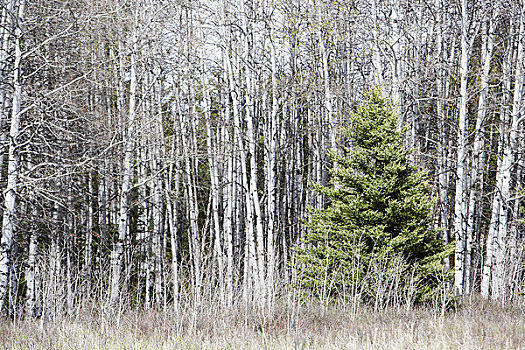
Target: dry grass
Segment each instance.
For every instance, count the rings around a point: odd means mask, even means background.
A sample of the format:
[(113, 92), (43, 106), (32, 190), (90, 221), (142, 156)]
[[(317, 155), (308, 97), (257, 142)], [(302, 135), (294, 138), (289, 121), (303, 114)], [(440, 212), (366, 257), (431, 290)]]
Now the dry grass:
[(193, 310), (179, 313), (158, 311), (138, 311), (126, 313), (116, 317), (103, 317), (99, 313), (81, 312), (75, 317), (52, 321), (32, 320), (3, 320), (0, 327), (0, 347), (6, 349), (525, 349), (525, 309), (521, 306), (502, 308), (486, 302), (472, 302), (442, 316), (439, 311), (431, 308), (407, 309), (393, 309), (375, 312), (362, 307), (353, 313), (337, 308), (326, 309), (319, 306), (280, 308), (266, 314), (239, 310), (218, 312), (218, 308), (206, 307), (197, 312)]

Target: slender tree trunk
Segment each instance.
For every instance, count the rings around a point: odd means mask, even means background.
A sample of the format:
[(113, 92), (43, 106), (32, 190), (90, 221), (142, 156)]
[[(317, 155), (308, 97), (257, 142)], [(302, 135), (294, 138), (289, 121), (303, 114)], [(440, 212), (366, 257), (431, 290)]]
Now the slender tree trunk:
[[(153, 206), (152, 210), (153, 220), (153, 225), (155, 277), (154, 287), (157, 305), (162, 305), (166, 299), (163, 286), (164, 282), (164, 265), (165, 257), (164, 240), (165, 242), (163, 212), (164, 208), (163, 187), (164, 169), (161, 168), (161, 160), (164, 156), (161, 145), (164, 141), (162, 131), (162, 117), (160, 87), (157, 81), (153, 81), (154, 92), (153, 94), (154, 100), (150, 110), (154, 113), (152, 124), (153, 143), (151, 164), (153, 180)], [(156, 72), (155, 80), (158, 78), (158, 72)]]
[(395, 105), (396, 110), (398, 114), (398, 130), (401, 130), (405, 123), (403, 109), (403, 104), (401, 98), (401, 28), (400, 24), (401, 20), (400, 5), (400, 0), (394, 0), (390, 17), (392, 24), (393, 35), (392, 49), (392, 100)]
[(372, 54), (373, 70), (372, 74), (375, 85), (381, 87), (383, 80), (383, 68), (381, 55), (380, 40), (380, 26), (378, 16), (378, 10), (377, 8), (378, 4), (378, 0), (372, 0), (371, 4), (371, 8), (373, 19), (373, 31), (372, 29), (373, 39)]
[[(124, 139), (124, 158), (122, 166), (122, 182), (120, 190), (120, 202), (118, 228), (118, 235), (112, 251), (111, 262), (111, 287), (110, 304), (114, 307), (119, 306), (120, 296), (120, 285), (122, 281), (122, 261), (124, 250), (124, 244), (128, 233), (129, 217), (129, 194), (131, 186), (133, 169), (134, 137), (134, 128), (136, 120), (136, 105), (137, 83), (137, 28), (133, 28), (130, 73), (130, 85), (129, 108)], [(123, 55), (123, 52), (118, 53)]]
[[(441, 0), (436, 0), (436, 5), (438, 17), (437, 23), (440, 33), (437, 38), (437, 59), (439, 63), (437, 67), (437, 78), (436, 82), (437, 98), (436, 104), (437, 108), (438, 126), (439, 133), (437, 147), (438, 158), (437, 163), (439, 198), (439, 225), (442, 229), (442, 240), (444, 244), (449, 244), (449, 202), (448, 198), (449, 186), (449, 171), (448, 152), (447, 147), (448, 143), (447, 122), (446, 106), (445, 101), (448, 97), (448, 87), (445, 80), (446, 75), (445, 70), (449, 68), (446, 64), (446, 48), (444, 43), (445, 39), (441, 29), (443, 18), (443, 10)], [(444, 265), (445, 271), (450, 271), (450, 257), (444, 258)]]
[(0, 311), (3, 309), (8, 285), (9, 269), (11, 264), (10, 255), (14, 236), (16, 232), (16, 200), (18, 184), (19, 170), (19, 159), (18, 138), (20, 130), (21, 113), (22, 87), (21, 67), (22, 65), (22, 51), (21, 44), (23, 29), (22, 25), (24, 14), (25, 0), (21, 0), (18, 5), (17, 22), (15, 30), (15, 51), (13, 71), (13, 81), (14, 89), (12, 99), (12, 107), (9, 137), (7, 185), (4, 196), (4, 210), (2, 222), (2, 235), (0, 245)]
[[(10, 69), (10, 66), (8, 58), (11, 53), (10, 50), (10, 42), (9, 38), (13, 33), (13, 17), (12, 15), (16, 0), (10, 0), (2, 9), (2, 16), (0, 24), (0, 86), (0, 130), (4, 130), (3, 126), (7, 123), (9, 117), (8, 104), (8, 93), (9, 77), (7, 73)], [(0, 169), (4, 169), (5, 151), (6, 151), (7, 137), (6, 133), (2, 131), (0, 134)]]
[[(172, 288), (174, 309), (178, 311), (180, 302), (179, 293), (179, 274), (178, 255), (179, 251), (178, 246), (178, 240), (179, 231), (177, 226), (178, 220), (179, 205), (180, 185), (180, 172), (181, 168), (180, 155), (180, 146), (179, 137), (175, 134), (176, 130), (176, 118), (174, 118), (174, 133), (172, 136), (172, 142), (170, 152), (168, 171), (165, 187), (167, 204), (168, 219), (170, 235), (171, 259)], [(174, 172), (174, 163), (175, 165), (175, 175)]]
[[(278, 116), (279, 105), (278, 104), (277, 74), (276, 51), (273, 39), (270, 45), (271, 55), (271, 72), (272, 94), (272, 109), (270, 117), (266, 123), (267, 132), (265, 139), (267, 141), (265, 147), (266, 153), (266, 178), (267, 200), (267, 223), (268, 227), (267, 232), (267, 277), (266, 281), (268, 301), (268, 307), (272, 306), (274, 292), (275, 258), (275, 236), (274, 232), (275, 228), (276, 204), (276, 190), (275, 185), (276, 177), (276, 159), (278, 152), (277, 148)], [(273, 31), (270, 31), (270, 38), (274, 36)]]
[(465, 275), (468, 270), (465, 265), (466, 261), (466, 243), (469, 238), (466, 235), (466, 222), (467, 206), (465, 202), (466, 189), (466, 166), (468, 131), (467, 104), (468, 100), (467, 90), (468, 76), (469, 50), (469, 45), (468, 30), (469, 22), (467, 10), (467, 0), (461, 0), (461, 47), (460, 70), (460, 97), (458, 105), (459, 116), (458, 123), (457, 156), (455, 201), (454, 212), (454, 228), (456, 237), (454, 291), (457, 296), (465, 294), (464, 280), (471, 277)]
[[(224, 147), (224, 151), (226, 159), (226, 185), (223, 194), (223, 224), (224, 240), (226, 255), (226, 260), (225, 267), (226, 271), (225, 282), (225, 294), (226, 307), (232, 306), (233, 302), (234, 280), (234, 249), (233, 233), (234, 235), (233, 217), (235, 206), (236, 190), (235, 181), (234, 160), (233, 153), (234, 147), (229, 129), (226, 123), (230, 120), (230, 108), (229, 97), (225, 96), (226, 107), (223, 118), (225, 123), (222, 127), (222, 140)], [(227, 75), (225, 78), (227, 82)]]
[[(31, 229), (29, 243), (27, 263), (25, 271), (25, 278), (27, 287), (26, 294), (26, 314), (30, 316), (40, 316), (41, 312), (39, 302), (39, 278), (40, 280), (39, 272), (38, 249), (38, 239), (39, 235), (37, 222), (33, 222), (31, 225)], [(31, 193), (29, 197), (29, 202), (31, 206), (31, 215), (36, 218), (39, 216), (36, 200), (34, 193)], [(31, 167), (31, 162), (28, 162), (28, 167)]]
[[(219, 173), (217, 163), (217, 157), (220, 151), (216, 140), (215, 145), (215, 150), (213, 143), (216, 135), (212, 129), (211, 110), (211, 101), (208, 90), (205, 87), (204, 96), (204, 108), (206, 123), (207, 138), (208, 158), (210, 173), (211, 188), (210, 189), (212, 222), (213, 254), (217, 270), (217, 279), (219, 286), (219, 299), (223, 305), (224, 304), (225, 292), (224, 259), (222, 230), (221, 230), (219, 214), (220, 197), (219, 192)], [(208, 83), (208, 77), (204, 78)]]
[(93, 245), (94, 217), (93, 200), (94, 192), (93, 181), (94, 183), (93, 174), (90, 170), (88, 177), (88, 196), (87, 209), (86, 236), (84, 256), (84, 269), (83, 273), (84, 281), (84, 297), (89, 298), (91, 293), (92, 273)]

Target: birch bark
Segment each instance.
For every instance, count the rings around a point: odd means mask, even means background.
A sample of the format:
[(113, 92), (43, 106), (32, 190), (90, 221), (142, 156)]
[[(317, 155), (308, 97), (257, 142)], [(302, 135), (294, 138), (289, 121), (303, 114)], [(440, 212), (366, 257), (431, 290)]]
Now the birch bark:
[[(138, 39), (137, 34), (137, 29), (136, 22), (132, 32), (132, 39), (130, 73), (129, 111), (126, 120), (124, 134), (124, 159), (122, 165), (122, 183), (120, 189), (120, 201), (117, 237), (111, 255), (111, 280), (110, 303), (113, 307), (119, 306), (120, 296), (120, 290), (122, 266), (122, 259), (124, 251), (124, 244), (128, 233), (129, 217), (129, 194), (132, 180), (133, 164), (133, 156), (135, 143), (134, 138), (134, 129), (136, 121), (137, 76), (137, 61), (138, 47), (137, 43)], [(135, 12), (138, 11), (138, 7), (135, 3)]]
[(2, 235), (0, 243), (0, 310), (3, 310), (8, 285), (9, 269), (11, 264), (10, 257), (10, 253), (13, 242), (13, 238), (16, 233), (16, 220), (17, 216), (16, 199), (18, 186), (19, 168), (19, 159), (18, 138), (20, 130), (22, 94), (22, 50), (21, 45), (23, 30), (23, 24), (25, 4), (25, 0), (21, 0), (18, 4), (17, 17), (17, 22), (15, 28), (15, 50), (13, 72), (13, 88), (12, 105), (9, 138), (7, 179), (7, 186), (4, 192), (4, 210), (2, 222)]
[[(10, 69), (10, 66), (8, 58), (11, 54), (9, 37), (13, 34), (13, 17), (12, 15), (16, 0), (10, 0), (3, 6), (2, 13), (0, 31), (0, 81), (0, 127), (3, 127), (8, 121), (9, 116), (8, 103), (8, 94), (9, 78), (7, 73)], [(0, 132), (0, 169), (4, 169), (5, 152), (7, 137), (6, 132)]]
[[(446, 48), (444, 43), (445, 39), (441, 29), (437, 38), (438, 62), (439, 62), (436, 82), (437, 98), (436, 104), (437, 108), (439, 135), (437, 146), (438, 157), (437, 162), (439, 193), (439, 227), (443, 228), (442, 235), (443, 244), (448, 244), (449, 240), (449, 215), (448, 211), (449, 203), (448, 199), (449, 185), (449, 167), (447, 158), (448, 154), (447, 145), (448, 145), (447, 120), (446, 107), (445, 102), (448, 97), (448, 87), (445, 80), (446, 71), (449, 67), (446, 64)], [(440, 30), (443, 20), (443, 8), (441, 0), (436, 0), (435, 7), (436, 5), (438, 16), (438, 24)], [(450, 271), (450, 257), (444, 259), (445, 270)]]
[[(217, 271), (217, 278), (219, 285), (219, 298), (222, 304), (224, 303), (225, 293), (224, 262), (223, 239), (221, 232), (219, 213), (219, 205), (220, 201), (219, 190), (219, 176), (217, 166), (217, 162), (216, 157), (219, 150), (215, 150), (213, 146), (213, 141), (215, 137), (215, 134), (212, 129), (211, 110), (211, 101), (207, 87), (204, 87), (204, 110), (206, 122), (208, 157), (208, 161), (209, 165), (211, 186), (210, 190), (211, 206), (213, 241), (213, 253)], [(208, 83), (208, 78), (205, 78), (205, 82)]]
[[(222, 140), (224, 147), (224, 151), (226, 159), (226, 185), (223, 194), (223, 206), (224, 210), (223, 217), (223, 224), (224, 240), (226, 255), (225, 298), (227, 308), (233, 305), (234, 279), (234, 243), (233, 239), (234, 229), (234, 219), (233, 215), (235, 207), (236, 195), (237, 191), (235, 178), (234, 163), (234, 145), (231, 144), (232, 136), (228, 125), (230, 122), (231, 107), (228, 95), (223, 96), (225, 107), (223, 118), (224, 122), (222, 126)], [(226, 60), (224, 60), (224, 81), (228, 81), (228, 77)]]
[(470, 278), (470, 276), (466, 276), (465, 258), (467, 254), (466, 249), (466, 242), (468, 238), (466, 235), (466, 216), (468, 208), (465, 201), (467, 177), (466, 176), (466, 166), (468, 131), (467, 105), (468, 99), (467, 91), (468, 75), (469, 53), (469, 36), (468, 29), (469, 25), (468, 10), (468, 4), (467, 0), (461, 0), (461, 46), (460, 69), (460, 98), (458, 104), (458, 109), (459, 113), (458, 120), (457, 153), (456, 180), (454, 210), (454, 227), (456, 242), (455, 255), (454, 293), (458, 296), (465, 294), (464, 282), (466, 278)]
[(170, 235), (171, 261), (171, 270), (173, 302), (174, 310), (179, 311), (179, 270), (178, 257), (179, 251), (178, 247), (179, 243), (179, 231), (177, 226), (178, 222), (180, 186), (180, 172), (181, 168), (180, 153), (180, 139), (175, 132), (176, 130), (177, 118), (174, 117), (173, 133), (169, 159), (170, 159), (165, 187), (166, 195), (168, 220)]
[(266, 124), (265, 148), (267, 161), (266, 162), (266, 177), (267, 203), (267, 245), (267, 275), (266, 282), (268, 301), (268, 307), (271, 307), (274, 293), (275, 257), (275, 236), (274, 232), (275, 228), (276, 204), (276, 195), (275, 182), (277, 177), (276, 170), (276, 157), (278, 152), (277, 148), (278, 114), (279, 107), (278, 102), (277, 77), (277, 69), (276, 50), (274, 40), (275, 40), (273, 31), (271, 29), (270, 34), (271, 73), (272, 99), (272, 109)]

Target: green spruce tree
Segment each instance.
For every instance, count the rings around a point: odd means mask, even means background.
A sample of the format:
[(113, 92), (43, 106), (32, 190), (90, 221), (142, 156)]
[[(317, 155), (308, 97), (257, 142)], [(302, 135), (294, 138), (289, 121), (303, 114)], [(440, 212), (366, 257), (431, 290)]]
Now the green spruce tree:
[(366, 105), (360, 107), (351, 116), (351, 125), (342, 131), (349, 143), (343, 154), (331, 151), (329, 155), (334, 165), (331, 171), (331, 185), (326, 187), (318, 184), (313, 185), (315, 190), (325, 195), (330, 200), (327, 209), (312, 210), (306, 225), (308, 229), (302, 247), (298, 249), (298, 262), (303, 267), (301, 281), (303, 286), (324, 298), (351, 294), (361, 296), (362, 301), (377, 302), (379, 296), (383, 303), (395, 303), (400, 291), (417, 282), (414, 294), (415, 299), (420, 301), (428, 297), (437, 286), (444, 256), (450, 252), (437, 237), (437, 232), (430, 229), (432, 201), (427, 173), (419, 170), (409, 162), (410, 150), (406, 150), (403, 144), (404, 132), (397, 131), (397, 116), (393, 106), (375, 89), (368, 92)]

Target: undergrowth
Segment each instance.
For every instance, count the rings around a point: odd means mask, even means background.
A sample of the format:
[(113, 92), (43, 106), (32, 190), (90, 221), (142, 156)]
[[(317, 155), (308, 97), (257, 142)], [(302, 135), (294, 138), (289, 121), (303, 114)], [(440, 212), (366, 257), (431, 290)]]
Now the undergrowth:
[(471, 300), (454, 309), (443, 313), (440, 307), (391, 308), (376, 310), (362, 305), (358, 307), (328, 306), (312, 302), (308, 304), (279, 304), (269, 311), (257, 311), (244, 308), (222, 308), (218, 305), (204, 305), (176, 311), (167, 307), (161, 310), (134, 310), (115, 315), (106, 314), (95, 305), (81, 310), (74, 316), (65, 316), (59, 319), (3, 319), (0, 326), (0, 347), (4, 349), (521, 349), (525, 344), (525, 309), (522, 305), (516, 304), (505, 308), (485, 301)]

